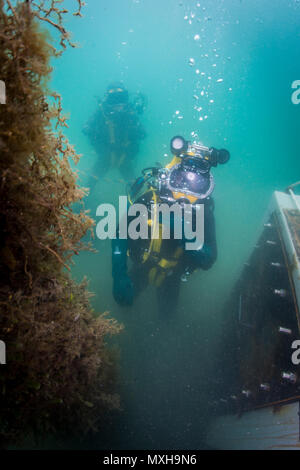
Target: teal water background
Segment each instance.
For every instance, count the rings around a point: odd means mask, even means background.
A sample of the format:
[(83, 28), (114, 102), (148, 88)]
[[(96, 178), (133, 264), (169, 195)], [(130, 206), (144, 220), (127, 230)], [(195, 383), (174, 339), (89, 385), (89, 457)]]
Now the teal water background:
[[(222, 344), (221, 323), (222, 307), (242, 267), (254, 245), (273, 191), (282, 189), (300, 179), (299, 143), (300, 105), (291, 104), (292, 82), (300, 78), (300, 1), (293, 0), (122, 0), (89, 0), (83, 11), (84, 18), (70, 17), (66, 24), (79, 48), (67, 50), (60, 59), (54, 61), (52, 88), (62, 94), (64, 112), (70, 113), (68, 137), (82, 157), (77, 167), (81, 186), (86, 185), (97, 156), (81, 130), (111, 82), (122, 80), (131, 94), (140, 91), (147, 96), (148, 104), (142, 119), (147, 135), (141, 146), (135, 169), (135, 177), (144, 168), (158, 161), (165, 165), (170, 159), (169, 141), (176, 133), (190, 139), (193, 131), (205, 145), (228, 149), (231, 154), (230, 162), (213, 170), (216, 183), (214, 194), (218, 249), (218, 260), (210, 271), (195, 273), (181, 288), (179, 305), (176, 312), (166, 312), (166, 319), (157, 314), (155, 293), (151, 287), (140, 296), (132, 308), (120, 308), (113, 300), (112, 289), (110, 242), (95, 239), (94, 244), (99, 253), (83, 253), (76, 260), (73, 272), (80, 280), (85, 274), (90, 280), (90, 290), (96, 293), (92, 303), (97, 311), (108, 311), (126, 326), (120, 340), (120, 389), (122, 410), (104, 436), (99, 434), (87, 445), (97, 448), (171, 448), (190, 449), (204, 446), (206, 425), (209, 419), (208, 408), (215, 382), (221, 372), (212, 368), (216, 348), (231, 346)], [(103, 202), (117, 204), (119, 195), (125, 195), (125, 186), (117, 169), (111, 169), (103, 179), (101, 175), (93, 192), (86, 201), (86, 206), (96, 220), (96, 207)], [(76, 1), (67, 0), (64, 5), (71, 11)], [(195, 66), (188, 65), (191, 58), (195, 60)]]

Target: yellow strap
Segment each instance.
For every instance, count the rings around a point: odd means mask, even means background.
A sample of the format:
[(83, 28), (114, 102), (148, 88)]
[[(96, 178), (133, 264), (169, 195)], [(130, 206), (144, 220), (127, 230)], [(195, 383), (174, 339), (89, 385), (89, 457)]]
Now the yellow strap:
[(174, 156), (171, 162), (164, 167), (168, 169), (169, 169), (175, 165), (181, 162), (181, 158), (179, 157)]
[[(151, 254), (155, 253), (156, 255), (160, 253), (161, 249), (162, 241), (162, 234), (163, 226), (159, 223), (157, 215), (157, 208), (155, 205), (155, 209), (153, 221), (154, 228), (152, 233), (156, 233), (155, 229), (158, 223), (159, 237), (156, 239), (151, 237), (150, 245), (148, 250), (144, 252), (143, 257), (142, 263), (145, 263), (149, 258)], [(172, 260), (167, 260), (166, 258), (162, 258), (158, 263), (159, 266), (164, 269), (168, 269), (175, 266), (183, 252), (182, 247), (177, 247)], [(157, 196), (153, 188), (152, 189), (154, 202), (156, 205), (157, 201)], [(152, 220), (148, 220), (148, 225), (152, 224)]]
[[(182, 158), (180, 157), (174, 156), (170, 163), (165, 166), (165, 168), (169, 169), (173, 167), (175, 165), (181, 162), (182, 160)], [(195, 153), (193, 152), (186, 152), (185, 155), (194, 156), (195, 156)]]
[(180, 192), (173, 191), (172, 193), (175, 200), (182, 198), (188, 199), (189, 200), (191, 204), (193, 204), (197, 201), (198, 197), (191, 195), (190, 195)]
[[(144, 251), (142, 263), (145, 263), (149, 258), (154, 248), (154, 242), (156, 241), (160, 241), (160, 244), (155, 244), (155, 251), (158, 252), (160, 251), (161, 243), (161, 237), (157, 238), (159, 239), (154, 239), (151, 235), (151, 240), (150, 242), (148, 251)], [(156, 233), (157, 225), (158, 221), (157, 212), (157, 199), (158, 199), (155, 191), (152, 187), (151, 189), (153, 194), (154, 206), (153, 228), (153, 233)], [(161, 235), (160, 232), (159, 235)]]
[(162, 258), (158, 264), (157, 266), (151, 268), (148, 275), (149, 283), (153, 284), (157, 287), (159, 287), (162, 283), (166, 277), (168, 271), (176, 266), (178, 262), (178, 260), (168, 260), (164, 258)]
[(177, 260), (169, 260), (165, 258), (162, 258), (159, 262), (158, 264), (161, 268), (166, 270), (176, 266), (178, 262)]
[(166, 271), (159, 270), (155, 267), (154, 267), (150, 269), (148, 277), (149, 281), (149, 283), (155, 285), (156, 287), (160, 287), (164, 280), (166, 276)]

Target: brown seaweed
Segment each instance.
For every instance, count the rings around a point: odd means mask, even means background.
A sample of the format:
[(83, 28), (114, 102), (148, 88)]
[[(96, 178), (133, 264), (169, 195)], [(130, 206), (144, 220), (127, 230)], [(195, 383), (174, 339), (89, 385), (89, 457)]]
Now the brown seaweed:
[[(47, 88), (51, 72), (49, 61), (57, 52), (50, 40), (48, 33), (41, 30), (40, 23), (46, 21), (59, 31), (62, 49), (72, 42), (63, 25), (64, 10), (61, 1), (20, 1), (14, 6), (7, 0), (0, 0), (0, 78), (6, 85), (6, 105), (0, 105), (0, 251), (0, 339), (6, 343), (7, 365), (0, 365), (0, 437), (5, 443), (18, 442), (28, 435), (39, 436), (54, 434), (81, 434), (100, 427), (102, 416), (109, 410), (119, 408), (119, 398), (114, 389), (115, 364), (112, 353), (107, 344), (107, 338), (121, 331), (121, 326), (106, 315), (94, 315), (85, 282), (79, 284), (72, 280), (70, 272), (72, 257), (90, 246), (82, 242), (83, 236), (92, 229), (94, 223), (85, 210), (75, 213), (71, 206), (84, 198), (87, 191), (77, 185), (77, 175), (71, 167), (71, 161), (76, 163), (79, 157), (62, 132), (67, 120), (62, 114), (61, 98)], [(76, 15), (81, 15), (82, 2), (78, 0)]]

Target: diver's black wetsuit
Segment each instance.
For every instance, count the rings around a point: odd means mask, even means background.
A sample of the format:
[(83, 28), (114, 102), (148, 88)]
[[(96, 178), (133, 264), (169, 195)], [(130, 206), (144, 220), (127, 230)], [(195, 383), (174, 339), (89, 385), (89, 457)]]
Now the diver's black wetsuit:
[(119, 168), (121, 173), (126, 180), (132, 179), (133, 171), (132, 164), (139, 150), (140, 141), (145, 138), (145, 132), (140, 122), (137, 114), (132, 104), (126, 102), (119, 110), (117, 106), (115, 108), (105, 107), (105, 104), (100, 104), (98, 109), (90, 119), (84, 128), (83, 131), (89, 138), (97, 154), (98, 158), (93, 173), (100, 177), (104, 175), (112, 165)]
[[(116, 301), (122, 305), (130, 305), (135, 297), (148, 285), (151, 269), (157, 267), (161, 259), (174, 260), (176, 251), (181, 253), (176, 259), (174, 267), (166, 271), (163, 281), (157, 288), (157, 297), (159, 309), (164, 314), (172, 312), (176, 307), (179, 294), (181, 278), (183, 274), (187, 271), (191, 273), (198, 268), (206, 270), (212, 266), (217, 257), (217, 249), (213, 199), (209, 197), (201, 201), (204, 205), (204, 244), (201, 250), (185, 250), (185, 239), (175, 239), (163, 240), (159, 253), (155, 256), (151, 256), (144, 262), (142, 261), (143, 255), (149, 247), (149, 240), (116, 239), (112, 241), (112, 272), (114, 280), (114, 296)], [(127, 275), (127, 251), (132, 261), (132, 267)], [(151, 196), (145, 202), (145, 195), (137, 203), (149, 204)], [(131, 220), (128, 219), (128, 226)]]

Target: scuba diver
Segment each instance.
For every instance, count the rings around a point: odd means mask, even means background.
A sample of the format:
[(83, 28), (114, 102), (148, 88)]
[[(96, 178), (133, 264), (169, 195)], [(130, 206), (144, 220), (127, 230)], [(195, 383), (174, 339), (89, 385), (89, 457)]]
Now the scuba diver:
[[(176, 308), (180, 284), (189, 274), (198, 269), (208, 270), (217, 259), (217, 251), (214, 213), (214, 203), (211, 195), (214, 188), (214, 179), (210, 171), (212, 167), (225, 163), (230, 159), (230, 153), (224, 149), (209, 148), (195, 142), (189, 142), (180, 136), (175, 136), (171, 141), (170, 147), (173, 154), (173, 160), (164, 168), (158, 166), (144, 169), (141, 175), (129, 189), (128, 194), (127, 223), (129, 220), (128, 211), (133, 204), (144, 204), (147, 209), (149, 232), (152, 224), (157, 224), (159, 228), (157, 237), (142, 239), (121, 238), (119, 227), (116, 238), (112, 240), (112, 260), (113, 296), (117, 303), (124, 306), (132, 304), (136, 296), (150, 283), (156, 285), (158, 305), (161, 312), (172, 311)], [(161, 214), (154, 214), (158, 203), (166, 203), (169, 207), (176, 203), (183, 207), (189, 207), (192, 215), (191, 222), (194, 228), (197, 206), (202, 203), (204, 208), (204, 242), (194, 249), (186, 249), (186, 238), (183, 234), (179, 239), (174, 235), (175, 215), (169, 218), (169, 230), (170, 236), (167, 240), (162, 237), (163, 221)], [(127, 264), (128, 257), (132, 265), (128, 271)]]
[[(122, 175), (127, 181), (132, 177), (133, 171), (132, 164), (139, 150), (139, 144), (141, 140), (145, 138), (145, 132), (139, 120), (139, 115), (143, 114), (146, 104), (146, 97), (138, 92), (133, 98), (132, 102), (129, 102), (129, 96), (128, 92), (121, 83), (113, 83), (108, 87), (104, 97), (98, 108), (83, 129), (84, 134), (87, 135), (97, 154), (98, 158), (92, 175), (102, 176), (108, 171), (110, 167), (118, 167)], [(97, 179), (89, 185), (93, 187), (96, 183)]]

